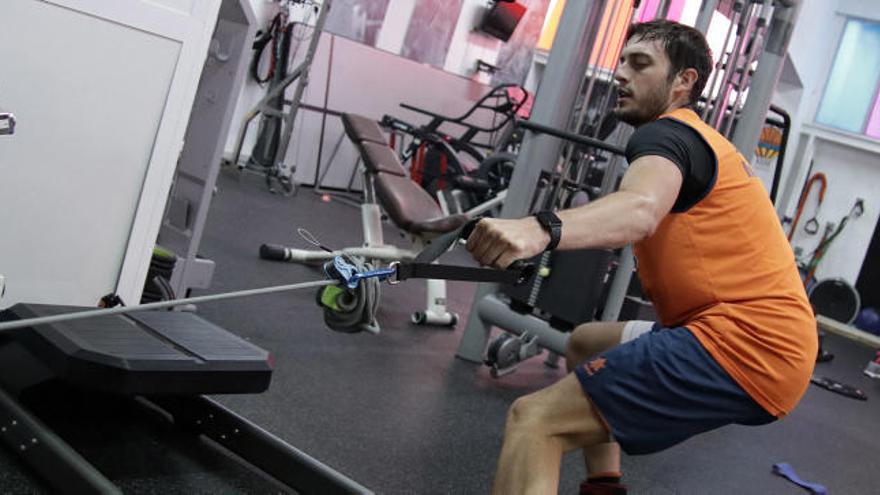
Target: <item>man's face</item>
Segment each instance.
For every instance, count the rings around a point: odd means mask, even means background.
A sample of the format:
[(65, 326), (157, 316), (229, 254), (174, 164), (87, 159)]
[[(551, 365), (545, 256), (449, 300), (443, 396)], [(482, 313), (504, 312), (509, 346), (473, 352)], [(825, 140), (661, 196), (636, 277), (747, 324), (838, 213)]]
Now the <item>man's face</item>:
[(638, 126), (654, 120), (666, 111), (671, 101), (672, 83), (668, 77), (670, 63), (665, 51), (658, 41), (650, 41), (631, 39), (622, 50), (619, 63), (614, 77), (618, 87), (618, 98), (614, 112), (619, 119), (634, 126)]

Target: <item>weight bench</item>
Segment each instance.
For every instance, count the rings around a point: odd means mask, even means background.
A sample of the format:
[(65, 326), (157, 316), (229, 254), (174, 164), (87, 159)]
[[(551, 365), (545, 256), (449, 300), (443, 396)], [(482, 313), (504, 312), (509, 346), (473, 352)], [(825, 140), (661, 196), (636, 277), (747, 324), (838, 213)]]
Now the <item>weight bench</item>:
[[(346, 248), (332, 252), (300, 249), (264, 243), (260, 249), (260, 256), (265, 259), (302, 263), (329, 260), (339, 255), (353, 255), (376, 261), (395, 261), (412, 260), (418, 252), (436, 236), (455, 230), (479, 212), (445, 215), (439, 205), (429, 193), (409, 178), (408, 173), (389, 145), (381, 128), (377, 122), (363, 116), (352, 114), (342, 114), (342, 120), (346, 134), (355, 145), (361, 157), (364, 188), (364, 200), (361, 207), (364, 241), (362, 246)], [(425, 310), (413, 312), (412, 323), (455, 326), (458, 316), (446, 309), (446, 285), (445, 280), (427, 280), (427, 301)], [(413, 244), (413, 250), (404, 250), (383, 243), (380, 205), (396, 226), (410, 237)]]

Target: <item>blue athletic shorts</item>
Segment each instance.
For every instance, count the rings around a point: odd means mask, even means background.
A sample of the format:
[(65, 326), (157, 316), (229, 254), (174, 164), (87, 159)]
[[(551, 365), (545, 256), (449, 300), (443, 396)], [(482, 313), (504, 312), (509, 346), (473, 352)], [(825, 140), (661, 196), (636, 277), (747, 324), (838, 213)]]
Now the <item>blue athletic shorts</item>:
[(770, 423), (776, 419), (752, 399), (707, 352), (692, 333), (685, 327), (666, 329), (656, 323), (650, 331), (586, 361), (576, 368), (575, 372), (584, 390), (607, 424), (614, 439), (627, 454), (634, 455), (657, 452), (677, 444), (694, 435), (730, 424), (758, 425)]

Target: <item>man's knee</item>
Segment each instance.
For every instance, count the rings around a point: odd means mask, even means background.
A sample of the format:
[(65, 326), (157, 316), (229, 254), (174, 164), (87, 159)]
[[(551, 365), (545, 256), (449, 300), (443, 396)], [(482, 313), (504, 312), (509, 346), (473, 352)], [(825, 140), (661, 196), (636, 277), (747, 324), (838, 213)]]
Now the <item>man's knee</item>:
[(566, 451), (607, 440), (607, 432), (592, 408), (582, 407), (588, 404), (586, 398), (579, 398), (584, 404), (574, 413), (568, 405), (546, 400), (549, 398), (536, 393), (517, 398), (509, 408), (505, 429), (505, 437), (531, 437), (554, 438), (560, 441), (560, 446)]
[(526, 395), (518, 398), (513, 402), (508, 411), (506, 426), (506, 430), (533, 430), (541, 427), (545, 415), (544, 406), (539, 401), (535, 400), (534, 395)]
[(569, 371), (579, 364), (597, 353), (596, 348), (595, 336), (585, 332), (577, 333), (582, 327), (578, 327), (572, 334), (566, 343), (565, 354), (566, 364)]

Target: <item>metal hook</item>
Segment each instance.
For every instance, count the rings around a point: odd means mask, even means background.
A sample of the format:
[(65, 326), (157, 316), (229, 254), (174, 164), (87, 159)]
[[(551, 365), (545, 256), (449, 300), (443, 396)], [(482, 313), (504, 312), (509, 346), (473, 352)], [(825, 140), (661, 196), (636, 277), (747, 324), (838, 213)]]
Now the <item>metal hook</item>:
[(819, 223), (816, 216), (807, 221), (804, 226), (804, 231), (811, 235), (813, 235), (817, 233), (819, 229)]
[(852, 208), (850, 212), (850, 216), (859, 217), (864, 214), (864, 200), (861, 198), (857, 198), (855, 203)]

